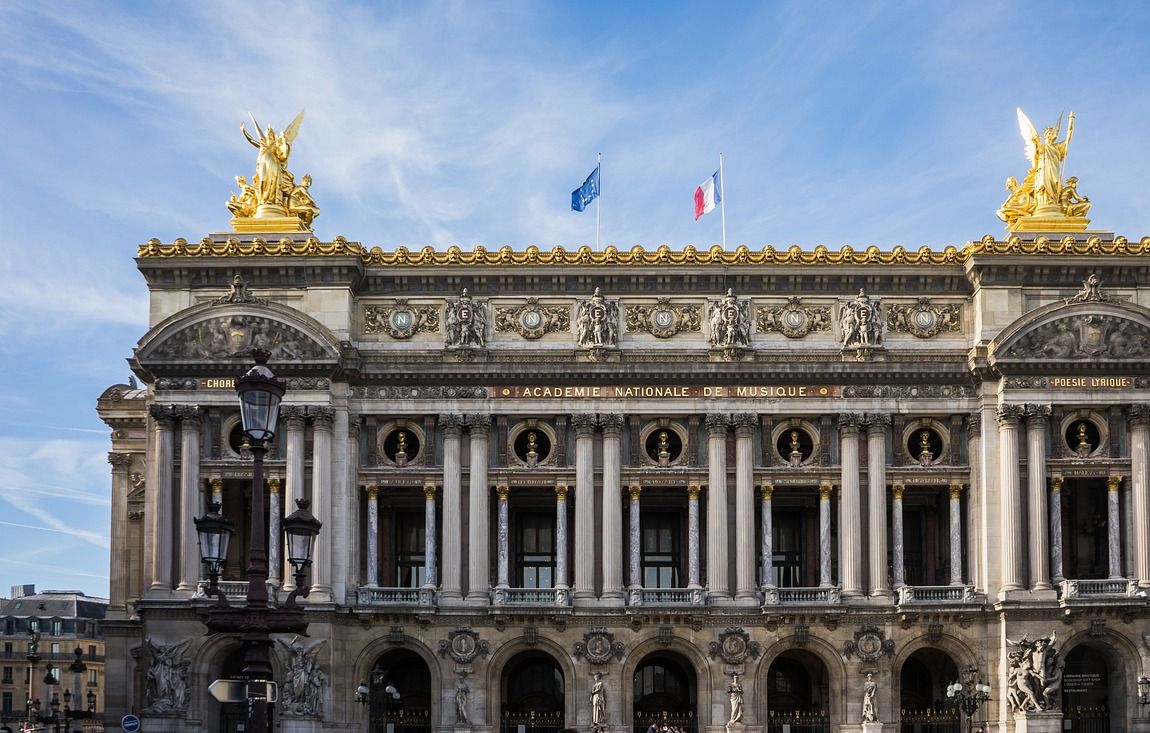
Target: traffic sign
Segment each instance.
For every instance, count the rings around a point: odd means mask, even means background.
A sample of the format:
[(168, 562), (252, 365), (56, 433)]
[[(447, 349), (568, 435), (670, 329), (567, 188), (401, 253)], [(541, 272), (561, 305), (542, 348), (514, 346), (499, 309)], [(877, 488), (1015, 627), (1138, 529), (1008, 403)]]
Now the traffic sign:
[(122, 730), (128, 733), (135, 733), (141, 730), (141, 721), (139, 717), (133, 714), (127, 714), (122, 717), (121, 724)]
[(250, 681), (238, 679), (218, 679), (211, 683), (208, 689), (210, 694), (218, 701), (222, 703), (228, 703), (243, 702), (249, 699), (258, 699), (271, 703), (278, 702), (278, 684), (273, 681), (264, 681), (256, 680)]

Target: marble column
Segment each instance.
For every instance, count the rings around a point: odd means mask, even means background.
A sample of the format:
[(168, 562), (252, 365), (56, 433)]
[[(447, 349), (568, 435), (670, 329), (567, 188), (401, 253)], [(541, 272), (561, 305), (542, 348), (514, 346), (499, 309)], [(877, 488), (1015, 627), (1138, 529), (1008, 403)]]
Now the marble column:
[(982, 488), (982, 451), (983, 445), (981, 437), (982, 421), (982, 413), (976, 412), (964, 416), (967, 442), (967, 457), (970, 469), (970, 473), (967, 497), (967, 515), (966, 532), (968, 551), (967, 578), (972, 585), (983, 590), (986, 586), (985, 559), (986, 555), (992, 548), (985, 547), (986, 529), (979, 520), (984, 511), (985, 492)]
[(624, 599), (623, 584), (622, 530), (621, 435), (624, 418), (618, 414), (603, 414), (598, 416), (603, 438), (603, 488), (602, 521), (603, 533), (601, 546), (602, 560), (602, 601), (611, 604), (622, 604)]
[(640, 504), (641, 486), (637, 484), (633, 484), (628, 487), (629, 500), (629, 589), (634, 603), (642, 587), (641, 550), (641, 508)]
[(595, 556), (594, 501), (594, 448), (593, 443), (596, 426), (595, 416), (590, 414), (574, 414), (572, 420), (576, 435), (575, 455), (576, 473), (575, 500), (575, 557), (573, 598), (576, 602), (593, 600), (596, 596), (594, 584)]
[(1150, 404), (1135, 404), (1128, 407), (1131, 471), (1132, 519), (1134, 542), (1134, 575), (1137, 579), (1139, 587), (1143, 589), (1150, 589)]
[[(296, 508), (296, 501), (304, 497), (305, 461), (305, 449), (304, 440), (306, 421), (306, 408), (298, 405), (286, 405), (281, 407), (280, 414), (286, 428), (286, 475), (283, 500), (284, 507)], [(295, 589), (291, 566), (284, 564), (281, 576), (284, 580), (283, 590), (288, 591)]]
[(1122, 556), (1122, 564), (1123, 578), (1135, 578), (1133, 562), (1133, 526), (1132, 521), (1133, 511), (1131, 482), (1127, 481), (1121, 491), (1121, 498)]
[(743, 413), (733, 416), (736, 438), (736, 494), (735, 501), (736, 559), (736, 599), (747, 605), (757, 605), (758, 595), (755, 580), (755, 544), (753, 535), (754, 521), (754, 449), (753, 440), (755, 427), (758, 423), (758, 415), (751, 413)]
[(491, 416), (487, 414), (474, 414), (466, 416), (470, 438), (469, 490), (468, 579), (467, 601), (473, 603), (488, 603), (490, 599), (490, 570), (489, 505), (490, 489), (488, 485), (489, 435)]
[(700, 576), (700, 516), (699, 498), (702, 488), (699, 484), (689, 484), (687, 488), (688, 496), (688, 589), (701, 589)]
[(831, 517), (830, 496), (833, 490), (832, 483), (824, 482), (819, 485), (819, 508), (820, 526), (819, 549), (819, 587), (830, 587), (834, 584), (832, 578), (831, 537)]
[(707, 515), (707, 579), (708, 595), (712, 600), (723, 601), (730, 599), (728, 575), (728, 536), (726, 446), (726, 440), (730, 422), (729, 415), (721, 413), (706, 414), (708, 477)]
[(505, 485), (496, 485), (497, 500), (497, 587), (501, 589), (509, 588), (509, 487)]
[(887, 568), (886, 450), (886, 438), (891, 419), (888, 414), (867, 414), (866, 427), (868, 454), (868, 503), (869, 525), (869, 572), (871, 596), (888, 597), (890, 593)]
[(436, 508), (436, 500), (437, 488), (435, 484), (429, 482), (424, 484), (423, 491), (425, 502), (425, 559), (424, 563), (425, 577), (423, 588), (434, 590), (438, 584), (438, 554)]
[(283, 539), (282, 532), (282, 520), (284, 516), (281, 491), (281, 478), (269, 476), (266, 481), (269, 494), (268, 553), (269, 583), (274, 587), (278, 588), (281, 584), (281, 572), (283, 560), (281, 551)]
[(1022, 540), (1020, 501), (1020, 485), (1018, 451), (1018, 424), (1024, 413), (1021, 405), (1004, 405), (998, 408), (997, 416), (999, 427), (999, 443), (1000, 535), (1001, 578), (1000, 592), (1005, 593), (1025, 589), (1021, 576), (1019, 548)]
[(144, 510), (151, 515), (150, 533), (152, 540), (151, 552), (149, 560), (149, 594), (165, 595), (172, 590), (173, 510), (173, 464), (175, 413), (171, 406), (153, 405), (150, 410), (153, 421), (155, 440), (154, 469), (151, 476), (148, 494), (153, 497), (152, 504)]
[(443, 434), (443, 573), (440, 598), (448, 602), (462, 600), (462, 560), (463, 554), (462, 535), (461, 474), (461, 435), (463, 424), (463, 416), (455, 414), (441, 414), (438, 419), (439, 428)]
[(1120, 496), (1119, 491), (1122, 480), (1122, 476), (1108, 476), (1108, 513), (1107, 520), (1108, 542), (1109, 579), (1122, 579), (1122, 561), (1120, 527)]
[(862, 570), (860, 472), (859, 449), (859, 432), (862, 416), (855, 414), (841, 414), (839, 419), (841, 474), (841, 486), (839, 524), (839, 538), (840, 578), (843, 598), (863, 596)]
[[(128, 556), (128, 495), (131, 490), (130, 470), (133, 456), (126, 452), (109, 452), (106, 457), (112, 468), (110, 557), (115, 558), (123, 558)], [(129, 580), (128, 562), (111, 562), (110, 566), (109, 589), (109, 614), (121, 619), (126, 615)]]
[(198, 537), (193, 520), (203, 514), (200, 469), (202, 414), (198, 406), (183, 406), (178, 408), (181, 426), (180, 512), (178, 522), (178, 535), (181, 561), (178, 591), (190, 594), (195, 593), (201, 574), (202, 563), (199, 556)]
[(1025, 407), (1027, 429), (1029, 505), (1029, 550), (1031, 591), (1050, 590), (1048, 519), (1046, 473), (1046, 436), (1051, 409), (1049, 405), (1030, 404)]
[(312, 467), (312, 513), (327, 531), (321, 531), (316, 540), (316, 546), (313, 555), (311, 595), (308, 599), (314, 602), (330, 602), (332, 593), (333, 539), (331, 530), (333, 526), (331, 489), (332, 481), (332, 429), (335, 411), (329, 407), (308, 407), (308, 414), (313, 426)]
[(761, 565), (760, 569), (761, 583), (762, 588), (774, 587), (773, 562), (773, 516), (772, 501), (774, 486), (768, 482), (761, 485)]
[(556, 502), (556, 555), (555, 586), (556, 590), (562, 592), (558, 595), (564, 596), (569, 588), (567, 560), (568, 556), (568, 530), (567, 497), (569, 490), (568, 484), (557, 484), (555, 488)]
[(367, 500), (366, 535), (366, 587), (377, 588), (379, 584), (379, 506), (378, 501), (379, 487), (375, 485), (366, 485), (365, 490)]
[(1051, 560), (1052, 580), (1055, 585), (1062, 583), (1065, 579), (1063, 561), (1062, 510), (1062, 495), (1061, 491), (1064, 480), (1061, 475), (1055, 475), (1050, 478), (1050, 513), (1049, 517), (1050, 529)]
[(345, 564), (343, 587), (352, 591), (348, 594), (352, 600), (356, 597), (355, 589), (360, 586), (363, 561), (361, 548), (361, 540), (359, 488), (359, 473), (361, 465), (360, 438), (362, 416), (350, 413), (348, 427), (347, 498), (344, 511), (346, 515), (344, 522), (346, 533), (347, 560)]
[(963, 535), (962, 528), (961, 495), (964, 487), (962, 483), (951, 483), (949, 490), (949, 503), (950, 567), (950, 585), (963, 586), (962, 559)]
[(903, 498), (905, 490), (905, 485), (901, 483), (894, 483), (891, 488), (892, 498), (892, 530), (893, 534), (892, 543), (893, 587), (897, 589), (905, 586), (905, 547), (903, 513)]

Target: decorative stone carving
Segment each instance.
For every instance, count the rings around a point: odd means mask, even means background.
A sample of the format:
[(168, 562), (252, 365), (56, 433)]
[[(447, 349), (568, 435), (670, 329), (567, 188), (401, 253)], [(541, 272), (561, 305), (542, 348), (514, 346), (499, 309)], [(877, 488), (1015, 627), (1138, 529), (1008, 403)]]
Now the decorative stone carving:
[(583, 657), (593, 664), (608, 664), (612, 658), (621, 659), (625, 649), (624, 642), (616, 641), (613, 634), (604, 627), (591, 627), (584, 635), (582, 641), (575, 642), (574, 649), (574, 655), (576, 659)]
[(458, 673), (460, 678), (457, 684), (454, 698), (456, 711), (457, 724), (467, 726), (471, 725), (470, 716), (470, 703), (471, 689), (465, 679), (468, 673), (465, 670)]
[(464, 399), (475, 398), (480, 399), (488, 397), (488, 391), (486, 387), (478, 386), (353, 386), (350, 391), (353, 397), (365, 399), (382, 399), (386, 400), (407, 399)]
[(1008, 669), (1008, 687), (1007, 698), (1010, 709), (1015, 712), (1058, 710), (1060, 705), (1061, 673), (1059, 662), (1059, 653), (1056, 647), (1056, 635), (1053, 631), (1049, 636), (1030, 641), (1026, 635), (1019, 641), (1006, 640), (1014, 648), (1007, 653)]
[(601, 293), (600, 288), (596, 287), (590, 299), (578, 302), (578, 313), (575, 325), (576, 342), (580, 347), (591, 349), (613, 348), (617, 346), (618, 326), (618, 307), (616, 302), (607, 300)]
[(854, 638), (843, 643), (843, 656), (849, 659), (852, 654), (858, 656), (860, 660), (867, 662), (876, 662), (883, 656), (893, 654), (895, 646), (892, 640), (885, 639), (884, 633), (880, 627), (871, 625), (863, 625), (853, 633)]
[(570, 327), (570, 315), (569, 308), (565, 306), (539, 306), (537, 298), (528, 298), (524, 304), (517, 307), (495, 307), (494, 327), (496, 332), (515, 332), (527, 339), (538, 339), (548, 333), (566, 332)]
[(459, 348), (484, 347), (486, 343), (486, 330), (488, 315), (486, 302), (473, 299), (465, 287), (458, 299), (448, 299), (445, 311), (445, 346)]
[(281, 360), (318, 359), (326, 356), (324, 349), (304, 333), (282, 322), (262, 317), (242, 315), (211, 318), (191, 325), (179, 331), (156, 347), (151, 356), (162, 359), (223, 359), (248, 355), (254, 348), (269, 351), (271, 361)]
[(646, 332), (658, 338), (669, 338), (679, 333), (701, 331), (701, 308), (697, 305), (673, 305), (668, 298), (660, 298), (654, 306), (644, 305), (626, 307), (626, 332)]
[(603, 672), (596, 671), (591, 674), (594, 680), (591, 688), (590, 701), (592, 722), (596, 729), (600, 726), (607, 722), (605, 685), (602, 680)]
[(866, 681), (863, 688), (862, 719), (863, 723), (874, 722), (878, 720), (875, 700), (877, 692), (878, 685), (873, 679), (873, 673), (868, 672), (866, 675)]
[(1072, 297), (1065, 299), (1067, 305), (1084, 302), (1118, 302), (1118, 299), (1107, 295), (1103, 292), (1100, 280), (1096, 273), (1091, 273), (1083, 283), (1082, 289)]
[(1150, 329), (1127, 319), (1105, 314), (1085, 314), (1059, 319), (1042, 325), (1023, 336), (1007, 350), (1007, 356), (1017, 358), (1039, 358), (1077, 360), (1095, 359), (1101, 357), (1121, 359), (1140, 358), (1150, 355)]
[(800, 297), (792, 297), (782, 306), (766, 306), (758, 308), (756, 314), (758, 332), (778, 332), (789, 338), (802, 338), (813, 332), (829, 332), (831, 328), (831, 309), (825, 306), (803, 306)]
[(150, 662), (146, 677), (146, 689), (149, 708), (152, 712), (161, 713), (186, 711), (189, 702), (188, 681), (190, 661), (184, 658), (191, 643), (190, 639), (169, 646), (154, 644), (148, 636), (145, 643), (150, 653)]
[(1031, 376), (1008, 376), (1004, 378), (1004, 385), (1006, 388), (1025, 389), (1045, 389), (1049, 387), (1049, 381), (1047, 377)]
[(961, 328), (961, 308), (958, 304), (934, 305), (929, 298), (919, 298), (915, 305), (895, 304), (891, 305), (888, 310), (886, 326), (888, 331), (894, 333), (898, 332), (909, 333), (919, 338), (930, 338), (942, 332), (958, 332)]
[(749, 635), (741, 626), (727, 626), (718, 636), (717, 640), (709, 642), (708, 653), (713, 660), (717, 655), (721, 657), (726, 664), (733, 665), (740, 664), (748, 657), (757, 658), (761, 652), (761, 645), (757, 642), (751, 640)]
[(844, 385), (843, 390), (843, 397), (879, 397), (902, 398), (946, 398), (973, 397), (975, 393), (974, 388), (968, 385), (946, 384), (930, 384), (926, 385)]
[(842, 302), (840, 312), (840, 322), (842, 345), (844, 349), (856, 349), (860, 357), (864, 356), (866, 351), (882, 345), (883, 323), (881, 316), (881, 300), (877, 298), (870, 298), (862, 288), (859, 292), (853, 301)]
[(730, 712), (728, 721), (725, 728), (729, 731), (733, 730), (731, 725), (739, 723), (742, 720), (744, 708), (744, 692), (739, 680), (739, 675), (735, 672), (731, 673), (732, 680), (727, 689), (730, 705)]
[(305, 645), (297, 635), (289, 642), (276, 638), (281, 659), (286, 672), (284, 681), (280, 684), (280, 705), (286, 715), (322, 717), (323, 711), (323, 689), (328, 685), (329, 677), (320, 667), (318, 657), (321, 649), (326, 643), (326, 639), (320, 639)]
[(233, 278), (228, 293), (212, 301), (213, 305), (235, 304), (242, 303), (264, 305), (268, 305), (269, 301), (264, 298), (259, 298), (251, 295), (247, 288), (247, 284), (241, 275), (237, 273)]
[(383, 333), (397, 339), (409, 339), (417, 333), (434, 333), (439, 331), (439, 316), (438, 309), (432, 306), (411, 306), (407, 299), (396, 299), (394, 304), (382, 305), (365, 305), (363, 314), (365, 335)]
[(739, 347), (750, 347), (750, 301), (740, 301), (734, 294), (732, 289), (728, 289), (727, 293), (716, 301), (711, 302), (708, 319), (710, 332), (708, 336), (711, 349), (723, 349), (725, 358), (731, 359)]
[(439, 644), (439, 655), (448, 656), (459, 664), (467, 664), (480, 655), (486, 657), (489, 652), (489, 642), (480, 639), (478, 633), (468, 627), (460, 627), (453, 631), (448, 633), (447, 639), (441, 640)]

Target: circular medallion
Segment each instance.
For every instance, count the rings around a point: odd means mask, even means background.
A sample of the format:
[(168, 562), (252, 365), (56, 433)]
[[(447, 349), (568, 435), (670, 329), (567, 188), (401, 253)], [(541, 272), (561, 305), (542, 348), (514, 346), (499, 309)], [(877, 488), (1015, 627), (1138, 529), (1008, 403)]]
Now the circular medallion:
[(915, 325), (919, 328), (924, 330), (929, 329), (933, 326), (936, 320), (936, 315), (930, 311), (926, 310), (918, 310), (913, 316)]
[(785, 325), (792, 329), (801, 329), (806, 320), (806, 315), (800, 310), (789, 310), (783, 314), (783, 320)]
[(528, 329), (538, 329), (542, 322), (542, 314), (537, 310), (526, 310), (522, 316), (522, 324)]
[(673, 325), (674, 321), (674, 314), (668, 310), (662, 310), (654, 312), (653, 316), (653, 322), (656, 327), (663, 330), (667, 329)]
[(466, 322), (470, 321), (472, 316), (472, 312), (470, 307), (466, 305), (461, 305), (458, 310), (458, 317), (461, 322)]
[(390, 323), (392, 327), (399, 331), (407, 331), (414, 325), (414, 314), (409, 310), (396, 310), (391, 313), (390, 319)]

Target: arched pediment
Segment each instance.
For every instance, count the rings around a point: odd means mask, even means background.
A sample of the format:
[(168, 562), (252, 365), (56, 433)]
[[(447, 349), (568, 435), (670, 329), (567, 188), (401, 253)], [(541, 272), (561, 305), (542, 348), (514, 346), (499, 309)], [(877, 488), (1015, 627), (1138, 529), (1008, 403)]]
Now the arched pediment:
[(332, 365), (340, 359), (340, 343), (329, 330), (316, 320), (301, 312), (277, 303), (206, 303), (187, 309), (168, 318), (149, 331), (140, 341), (136, 350), (136, 361), (152, 372), (167, 366), (196, 364), (231, 363), (238, 358), (247, 359), (252, 349), (261, 348), (271, 352), (270, 363), (300, 367)]
[(1129, 302), (1096, 302), (1054, 303), (1027, 314), (1002, 331), (989, 347), (989, 364), (1000, 373), (1020, 373), (1070, 368), (1080, 371), (1145, 371), (1150, 353), (1150, 310)]

